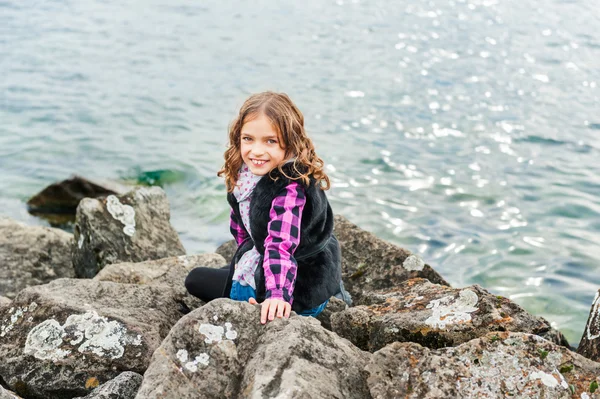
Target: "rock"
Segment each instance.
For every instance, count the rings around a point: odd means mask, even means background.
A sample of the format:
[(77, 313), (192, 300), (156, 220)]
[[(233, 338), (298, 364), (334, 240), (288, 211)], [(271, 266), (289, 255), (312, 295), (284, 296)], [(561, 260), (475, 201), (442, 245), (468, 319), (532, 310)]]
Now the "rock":
[(0, 399), (22, 399), (20, 398), (22, 397), (18, 396), (12, 392), (5, 389), (1, 386), (0, 387)]
[(334, 232), (340, 244), (342, 252), (342, 266), (343, 278), (346, 288), (350, 293), (356, 303), (360, 301), (363, 291), (371, 291), (393, 287), (406, 280), (419, 277), (427, 279), (433, 283), (445, 285), (449, 285), (442, 277), (419, 257), (407, 250), (383, 240), (351, 223), (341, 215), (335, 215), (335, 221)]
[(217, 299), (183, 317), (173, 328), (154, 355), (150, 366), (144, 376), (144, 380), (136, 398), (141, 399), (164, 398), (182, 399), (191, 398), (317, 398), (369, 398), (369, 393), (365, 382), (363, 370), (371, 355), (354, 348), (349, 342), (322, 328), (317, 321), (309, 317), (293, 316), (288, 319), (279, 319), (262, 326), (259, 321), (260, 308), (244, 302), (238, 302), (227, 299)]
[(578, 347), (577, 352), (583, 356), (596, 361), (600, 361), (600, 290), (598, 290), (593, 301), (589, 316), (582, 338)]
[(112, 379), (125, 370), (143, 374), (149, 363), (152, 354), (180, 316), (173, 291), (166, 286), (149, 286), (125, 284), (91, 280), (59, 279), (48, 284), (25, 289), (16, 296), (9, 308), (0, 308), (0, 377), (10, 389), (27, 398), (68, 398), (87, 395), (91, 389)]
[(497, 332), (465, 343), (457, 347), (432, 350), (413, 343), (394, 343), (376, 352), (366, 370), (369, 374), (368, 383), (373, 399), (394, 398), (424, 399), (443, 398), (463, 398), (467, 399), (516, 397), (521, 398), (598, 398), (598, 394), (591, 394), (600, 372), (600, 364), (591, 361), (565, 348), (554, 344), (535, 335), (521, 333)]
[(184, 281), (188, 273), (194, 268), (200, 266), (218, 268), (226, 265), (226, 261), (220, 254), (210, 254), (188, 255), (184, 255), (176, 257), (172, 257), (136, 263), (126, 262), (108, 265), (94, 277), (95, 280), (116, 282), (130, 284), (145, 284), (150, 285), (165, 284), (173, 288), (178, 289), (184, 287)]
[(119, 186), (107, 187), (91, 181), (80, 176), (75, 175), (70, 178), (50, 185), (34, 196), (27, 201), (28, 209), (31, 212), (56, 213), (70, 213), (74, 215), (77, 207), (81, 199), (86, 198), (92, 198), (105, 197), (112, 194), (113, 195), (124, 194), (123, 187)]
[(10, 299), (6, 297), (0, 296), (0, 308), (7, 306), (11, 303), (11, 299)]
[(315, 318), (320, 321), (322, 326), (327, 329), (331, 331), (332, 330), (331, 323), (331, 318), (333, 314), (338, 313), (344, 310), (348, 309), (348, 305), (342, 300), (335, 297), (331, 297), (328, 303), (323, 311)]
[(136, 263), (131, 263), (127, 262), (108, 265), (95, 276), (94, 280), (131, 284), (154, 285), (167, 285), (177, 293), (177, 297), (187, 309), (194, 309), (205, 303), (189, 294), (186, 289), (184, 283), (189, 271), (196, 267), (202, 266), (218, 268), (226, 265), (226, 261), (221, 255), (215, 254), (201, 254), (199, 255), (185, 255)]
[(237, 245), (235, 241), (236, 240), (231, 240), (224, 243), (218, 247), (215, 251), (215, 253), (220, 254), (224, 258), (230, 263), (237, 249)]
[(331, 316), (332, 331), (349, 340), (361, 349), (375, 351), (393, 342), (414, 342), (433, 349), (459, 345), (470, 340), (483, 336), (492, 331), (506, 331), (521, 332), (539, 335), (559, 345), (568, 346), (567, 340), (544, 319), (530, 314), (518, 305), (506, 298), (495, 296), (477, 285), (473, 285), (462, 289), (457, 289), (432, 283), (424, 279), (413, 279), (402, 283), (396, 289), (366, 294), (363, 298), (364, 305), (353, 307)]
[(163, 190), (158, 187), (141, 187), (119, 197), (112, 195), (103, 200), (91, 199), (83, 199), (77, 209), (73, 250), (73, 263), (77, 277), (91, 278), (106, 265), (124, 262), (138, 262), (175, 256), (184, 255), (185, 251), (177, 234), (169, 222), (170, 214), (168, 201)]
[(73, 235), (58, 229), (38, 226), (28, 226), (4, 217), (0, 217), (0, 295), (12, 298), (21, 290), (27, 287), (46, 283), (57, 278), (75, 276), (71, 260), (71, 248)]
[(84, 397), (73, 398), (75, 399), (134, 399), (141, 384), (143, 379), (142, 375), (132, 372), (124, 372), (114, 379), (109, 381), (95, 389), (91, 393)]

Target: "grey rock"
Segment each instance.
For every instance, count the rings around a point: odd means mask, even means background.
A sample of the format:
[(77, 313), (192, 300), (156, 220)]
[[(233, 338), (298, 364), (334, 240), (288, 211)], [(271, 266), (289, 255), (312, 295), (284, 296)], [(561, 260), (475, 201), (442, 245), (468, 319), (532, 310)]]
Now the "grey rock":
[(146, 370), (152, 354), (180, 317), (174, 293), (169, 287), (162, 285), (154, 286), (134, 285), (92, 280), (58, 279), (48, 284), (27, 288), (17, 295), (9, 308), (0, 308), (0, 376), (10, 389), (25, 397), (51, 399), (86, 395), (93, 388), (115, 377), (123, 371), (133, 371), (141, 374)]
[(332, 330), (331, 323), (331, 318), (333, 314), (338, 313), (344, 310), (348, 309), (348, 305), (342, 300), (335, 297), (331, 297), (328, 303), (323, 311), (315, 318), (320, 321), (322, 326), (327, 329), (331, 331)]
[(21, 290), (27, 287), (46, 283), (57, 278), (74, 276), (74, 271), (71, 261), (71, 248), (73, 235), (58, 229), (38, 226), (28, 226), (4, 217), (0, 217), (0, 295), (12, 298)]
[(1, 386), (0, 387), (0, 399), (22, 399), (20, 398), (22, 397), (18, 396), (12, 392), (5, 389)]
[(393, 287), (404, 281), (413, 278), (424, 278), (436, 284), (449, 285), (437, 272), (416, 255), (407, 250), (385, 241), (353, 224), (341, 215), (335, 215), (335, 221), (334, 232), (340, 244), (342, 253), (342, 266), (343, 278), (346, 288), (350, 293), (356, 303), (360, 301), (363, 291), (371, 291)]
[(132, 372), (125, 372), (122, 373), (114, 379), (109, 381), (95, 389), (91, 393), (84, 397), (73, 398), (75, 399), (134, 399), (141, 384), (143, 379), (142, 375)]
[(588, 320), (579, 345), (577, 351), (580, 354), (595, 361), (600, 361), (600, 290), (598, 290), (592, 304)]
[(127, 262), (109, 265), (105, 266), (94, 278), (94, 280), (131, 284), (154, 285), (167, 285), (177, 293), (177, 297), (187, 309), (194, 309), (205, 303), (187, 293), (184, 283), (189, 272), (194, 268), (199, 266), (217, 268), (222, 267), (227, 264), (225, 260), (221, 255), (215, 254), (200, 254), (198, 255), (185, 255), (136, 263)]
[(215, 253), (219, 254), (225, 258), (228, 262), (229, 263), (233, 257), (237, 249), (237, 245), (235, 241), (236, 240), (231, 240), (224, 243), (218, 247), (215, 251)]
[(362, 297), (365, 305), (357, 306), (331, 315), (332, 331), (349, 340), (361, 349), (375, 351), (393, 342), (415, 342), (430, 348), (456, 346), (494, 331), (506, 331), (521, 332), (539, 335), (559, 345), (569, 346), (561, 333), (551, 327), (545, 319), (531, 315), (517, 304), (504, 297), (493, 295), (477, 285), (457, 289), (432, 283), (424, 279), (412, 279), (402, 283), (395, 289), (370, 293)]
[(262, 326), (259, 321), (260, 307), (227, 299), (217, 299), (183, 317), (173, 328), (154, 355), (150, 366), (144, 376), (144, 380), (136, 398), (141, 399), (161, 398), (165, 399), (210, 398), (370, 398), (363, 372), (371, 354), (359, 350), (343, 339), (321, 327), (318, 321), (308, 317), (293, 316), (288, 319), (279, 319)]
[(600, 374), (600, 364), (591, 361), (561, 346), (556, 345), (536, 335), (520, 333), (498, 332), (468, 342), (456, 347), (432, 350), (413, 343), (394, 343), (374, 353), (370, 363), (366, 368), (371, 395), (375, 399), (400, 398), (416, 399), (461, 398), (469, 399), (514, 397), (519, 398), (599, 398), (598, 393), (591, 394), (590, 387)]
[(77, 277), (93, 278), (105, 265), (124, 262), (138, 262), (175, 256), (184, 255), (185, 251), (177, 234), (170, 223), (170, 212), (167, 197), (160, 187), (140, 187), (120, 197), (111, 195), (102, 200), (85, 198), (81, 201), (77, 209), (73, 250), (73, 263)]
[(95, 182), (79, 176), (73, 176), (70, 178), (50, 185), (27, 201), (29, 213), (42, 217), (47, 220), (52, 224), (63, 224), (74, 221), (77, 205), (84, 198), (103, 198), (111, 194), (116, 195), (126, 193), (125, 187), (116, 183), (100, 182)]

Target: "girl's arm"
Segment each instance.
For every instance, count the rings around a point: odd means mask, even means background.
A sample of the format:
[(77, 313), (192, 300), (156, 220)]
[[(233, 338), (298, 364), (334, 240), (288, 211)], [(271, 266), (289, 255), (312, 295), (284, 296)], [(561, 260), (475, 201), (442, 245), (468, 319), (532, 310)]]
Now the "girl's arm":
[(238, 247), (248, 236), (248, 234), (243, 226), (242, 221), (237, 218), (232, 208), (231, 210), (230, 217), (230, 231), (234, 238)]
[(302, 214), (306, 200), (305, 190), (298, 183), (292, 182), (273, 200), (270, 212), (270, 221), (268, 225), (268, 235), (264, 243), (265, 248), (263, 265), (265, 276), (266, 299), (276, 299), (283, 300), (291, 305), (293, 300), (293, 292), (297, 271), (297, 263), (293, 255), (300, 241), (300, 231)]

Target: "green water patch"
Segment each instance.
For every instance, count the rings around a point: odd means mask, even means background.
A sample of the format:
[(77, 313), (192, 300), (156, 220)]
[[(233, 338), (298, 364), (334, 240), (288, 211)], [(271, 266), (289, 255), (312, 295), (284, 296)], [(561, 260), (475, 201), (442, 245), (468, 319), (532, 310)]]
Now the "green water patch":
[(165, 187), (165, 186), (183, 182), (187, 180), (191, 177), (190, 174), (180, 170), (172, 169), (160, 169), (144, 171), (136, 167), (133, 172), (127, 175), (123, 178), (126, 182), (136, 184), (136, 185)]

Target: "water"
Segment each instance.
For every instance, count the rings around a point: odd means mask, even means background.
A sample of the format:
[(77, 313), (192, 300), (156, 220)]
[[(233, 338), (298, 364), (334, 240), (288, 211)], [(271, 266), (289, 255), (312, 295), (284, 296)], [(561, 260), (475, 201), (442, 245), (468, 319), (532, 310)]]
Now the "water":
[(172, 221), (189, 253), (208, 252), (229, 238), (223, 182), (214, 175), (223, 162), (227, 125), (248, 94), (268, 89), (287, 92), (305, 114), (307, 128), (327, 166), (334, 188), (328, 193), (334, 209), (362, 227), (419, 254), (457, 287), (478, 283), (494, 293), (510, 297), (535, 314), (546, 317), (576, 345), (582, 333), (594, 293), (600, 286), (600, 168), (597, 160), (600, 155), (600, 41), (598, 1), (408, 1), (200, 2), (152, 0), (123, 2), (106, 0), (0, 1), (0, 213), (33, 224), (46, 223), (27, 214), (24, 202), (45, 186), (75, 173), (88, 177), (135, 181), (167, 175), (162, 183), (171, 201)]

